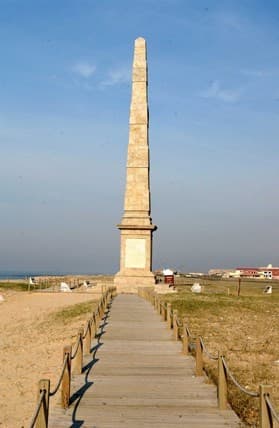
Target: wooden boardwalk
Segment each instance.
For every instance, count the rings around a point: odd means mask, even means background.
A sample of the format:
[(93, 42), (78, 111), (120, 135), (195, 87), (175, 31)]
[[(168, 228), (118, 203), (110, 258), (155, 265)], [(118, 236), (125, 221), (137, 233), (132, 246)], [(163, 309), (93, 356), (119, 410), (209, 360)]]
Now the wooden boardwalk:
[(215, 386), (208, 383), (206, 377), (194, 377), (194, 358), (181, 354), (181, 344), (172, 340), (172, 333), (154, 310), (150, 303), (135, 295), (121, 294), (114, 299), (111, 308), (100, 332), (99, 340), (92, 344), (93, 352), (85, 361), (84, 373), (73, 378), (73, 392), (77, 391), (73, 398), (71, 406), (66, 410), (56, 408), (52, 410), (49, 427), (56, 428), (63, 427), (80, 428), (139, 428), (206, 427), (211, 428), (240, 426), (239, 420), (231, 410), (219, 411), (217, 407), (217, 394)]

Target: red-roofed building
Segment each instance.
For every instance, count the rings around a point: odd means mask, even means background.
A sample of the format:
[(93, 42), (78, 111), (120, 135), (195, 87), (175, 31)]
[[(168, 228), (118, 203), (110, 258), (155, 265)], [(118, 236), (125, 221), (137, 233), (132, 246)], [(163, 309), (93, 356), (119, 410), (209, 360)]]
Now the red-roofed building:
[(273, 267), (270, 263), (268, 266), (264, 267), (237, 267), (236, 270), (240, 271), (240, 276), (242, 277), (257, 278), (278, 279), (279, 279), (279, 267)]

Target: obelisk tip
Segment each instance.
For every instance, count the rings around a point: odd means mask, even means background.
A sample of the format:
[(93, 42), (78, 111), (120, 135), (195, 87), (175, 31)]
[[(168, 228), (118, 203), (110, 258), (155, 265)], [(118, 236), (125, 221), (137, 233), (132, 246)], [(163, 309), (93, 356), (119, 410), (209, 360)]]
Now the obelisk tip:
[(144, 47), (146, 46), (146, 42), (144, 38), (142, 37), (138, 37), (135, 41), (135, 46), (138, 47)]

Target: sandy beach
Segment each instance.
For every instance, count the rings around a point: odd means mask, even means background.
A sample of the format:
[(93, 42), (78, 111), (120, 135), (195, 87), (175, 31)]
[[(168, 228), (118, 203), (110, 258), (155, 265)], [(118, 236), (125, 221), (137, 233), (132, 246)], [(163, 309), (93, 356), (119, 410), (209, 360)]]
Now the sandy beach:
[(0, 407), (0, 428), (28, 428), (36, 403), (38, 382), (40, 378), (50, 378), (52, 387), (56, 383), (62, 362), (62, 350), (63, 346), (74, 342), (78, 328), (89, 318), (90, 314), (77, 317), (66, 322), (54, 320), (54, 314), (63, 307), (98, 298), (97, 294), (75, 293), (32, 293), (0, 290), (0, 294), (6, 299), (0, 305), (0, 344), (1, 348), (0, 359), (1, 368), (0, 375), (0, 388), (1, 392)]

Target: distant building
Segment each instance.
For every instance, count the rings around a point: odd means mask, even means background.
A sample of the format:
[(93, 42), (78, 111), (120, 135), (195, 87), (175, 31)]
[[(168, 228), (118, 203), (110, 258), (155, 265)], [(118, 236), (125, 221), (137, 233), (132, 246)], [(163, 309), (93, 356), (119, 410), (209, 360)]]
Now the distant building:
[(279, 267), (273, 267), (270, 263), (268, 266), (262, 267), (239, 267), (236, 269), (240, 271), (240, 276), (243, 277), (253, 278), (274, 279), (279, 279)]
[(213, 269), (209, 270), (208, 274), (210, 275), (219, 276), (223, 278), (241, 278), (239, 277), (248, 278), (271, 279), (279, 279), (279, 267), (274, 267), (270, 264), (264, 267), (238, 267), (235, 269)]
[(234, 269), (211, 269), (208, 271), (208, 275), (211, 276), (226, 277), (224, 278), (234, 276), (235, 272)]

